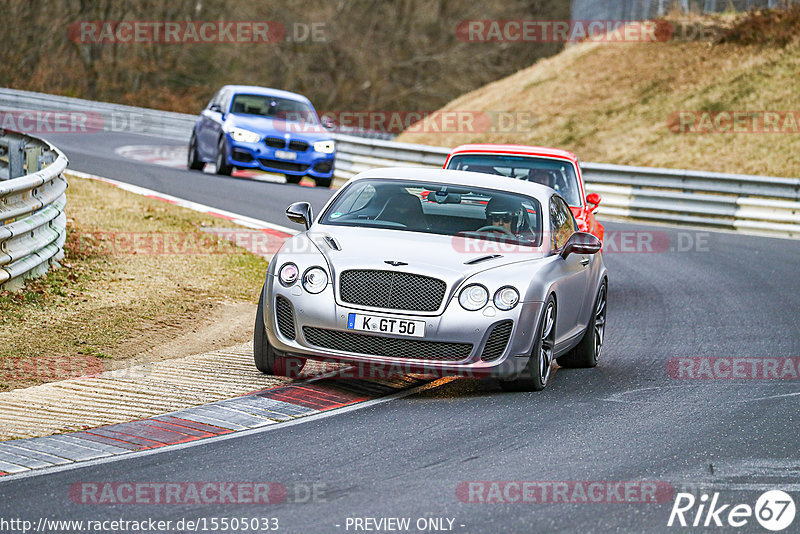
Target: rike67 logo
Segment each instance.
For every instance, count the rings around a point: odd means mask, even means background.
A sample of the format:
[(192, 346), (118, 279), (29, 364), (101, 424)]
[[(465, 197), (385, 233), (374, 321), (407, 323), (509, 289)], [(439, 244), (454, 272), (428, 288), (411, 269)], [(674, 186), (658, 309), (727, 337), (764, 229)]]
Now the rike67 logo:
[(765, 529), (776, 532), (785, 530), (793, 523), (796, 511), (795, 502), (789, 494), (780, 490), (771, 490), (760, 495), (753, 506), (743, 503), (733, 504), (720, 501), (720, 494), (716, 491), (710, 499), (708, 494), (703, 494), (698, 498), (690, 493), (677, 493), (668, 521), (667, 526), (696, 527), (730, 527), (739, 528), (751, 523), (753, 517)]

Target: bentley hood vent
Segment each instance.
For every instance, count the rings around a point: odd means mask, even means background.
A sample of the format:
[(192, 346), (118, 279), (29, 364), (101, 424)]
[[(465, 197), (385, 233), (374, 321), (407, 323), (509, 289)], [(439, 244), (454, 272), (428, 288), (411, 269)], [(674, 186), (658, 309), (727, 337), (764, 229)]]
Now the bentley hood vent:
[(474, 258), (463, 263), (466, 265), (473, 265), (494, 259), (500, 258), (503, 256), (500, 254), (495, 254), (491, 255), (487, 255)]
[(339, 244), (333, 237), (329, 236), (324, 236), (325, 241), (331, 249), (338, 251), (342, 250)]

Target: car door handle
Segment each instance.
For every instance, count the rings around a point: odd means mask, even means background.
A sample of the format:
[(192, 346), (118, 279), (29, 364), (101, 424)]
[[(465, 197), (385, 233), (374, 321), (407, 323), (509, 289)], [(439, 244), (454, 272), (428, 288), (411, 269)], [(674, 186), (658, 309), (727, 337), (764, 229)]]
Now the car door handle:
[(584, 258), (580, 260), (581, 265), (586, 266), (589, 264), (590, 260), (589, 258)]

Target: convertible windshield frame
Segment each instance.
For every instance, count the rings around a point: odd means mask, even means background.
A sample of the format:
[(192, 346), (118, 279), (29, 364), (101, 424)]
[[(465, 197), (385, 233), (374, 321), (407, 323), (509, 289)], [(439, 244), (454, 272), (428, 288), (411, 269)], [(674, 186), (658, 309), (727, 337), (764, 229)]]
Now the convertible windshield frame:
[[(517, 246), (541, 247), (546, 215), (539, 200), (533, 196), (485, 187), (476, 187), (455, 183), (433, 182), (412, 179), (402, 180), (387, 178), (369, 178), (352, 182), (344, 187), (318, 218), (318, 224), (333, 226), (392, 230), (460, 238), (496, 241)], [(488, 226), (486, 208), (493, 198), (500, 198), (519, 207), (520, 216), (517, 220), (519, 233), (480, 230)], [(413, 196), (419, 200), (421, 217), (410, 215), (405, 224), (382, 217), (391, 203), (402, 197)]]

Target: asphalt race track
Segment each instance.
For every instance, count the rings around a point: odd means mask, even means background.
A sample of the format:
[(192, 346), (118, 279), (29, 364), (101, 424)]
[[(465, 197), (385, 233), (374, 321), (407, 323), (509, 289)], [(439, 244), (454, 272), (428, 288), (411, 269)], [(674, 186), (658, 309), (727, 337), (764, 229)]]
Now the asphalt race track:
[[(796, 241), (633, 224), (607, 223), (607, 238), (621, 239), (625, 232), (643, 232), (669, 239), (673, 250), (605, 253), (610, 275), (608, 330), (599, 367), (589, 370), (558, 369), (545, 392), (504, 394), (495, 383), (463, 378), (413, 396), (304, 423), (103, 464), (25, 478), (0, 480), (0, 517), (117, 520), (278, 517), (281, 532), (357, 532), (353, 518), (410, 518), (413, 532), (419, 518), (452, 518), (452, 532), (765, 532), (752, 516), (742, 528), (684, 528), (667, 526), (674, 499), (672, 492), (658, 503), (624, 502), (550, 502), (476, 503), (457, 487), (469, 481), (608, 482), (655, 482), (673, 492), (718, 493), (720, 503), (753, 505), (765, 490), (800, 491), (800, 382), (783, 373), (784, 379), (677, 379), (674, 358), (787, 358), (800, 356), (800, 244)], [(290, 227), (282, 212), (291, 201), (310, 200), (318, 209), (330, 194), (327, 190), (227, 178), (130, 161), (113, 154), (117, 145), (177, 143), (173, 140), (127, 135), (92, 138), (60, 135), (48, 139), (68, 153), (71, 167)], [(74, 483), (109, 482), (271, 481), (283, 484), (290, 492), (284, 503), (268, 505), (75, 504), (68, 494)], [(306, 489), (317, 484), (317, 498), (306, 499)]]
[[(302, 200), (311, 202), (315, 210), (320, 210), (331, 194), (331, 190), (263, 182), (173, 168), (131, 160), (114, 153), (116, 148), (133, 145), (159, 145), (173, 146), (179, 143), (174, 139), (169, 140), (146, 135), (97, 133), (93, 134), (54, 134), (46, 139), (65, 152), (69, 159), (69, 168), (129, 183), (170, 195), (285, 226), (295, 226), (286, 219), (284, 211), (290, 203)], [(302, 226), (296, 225), (297, 230), (301, 230)]]

